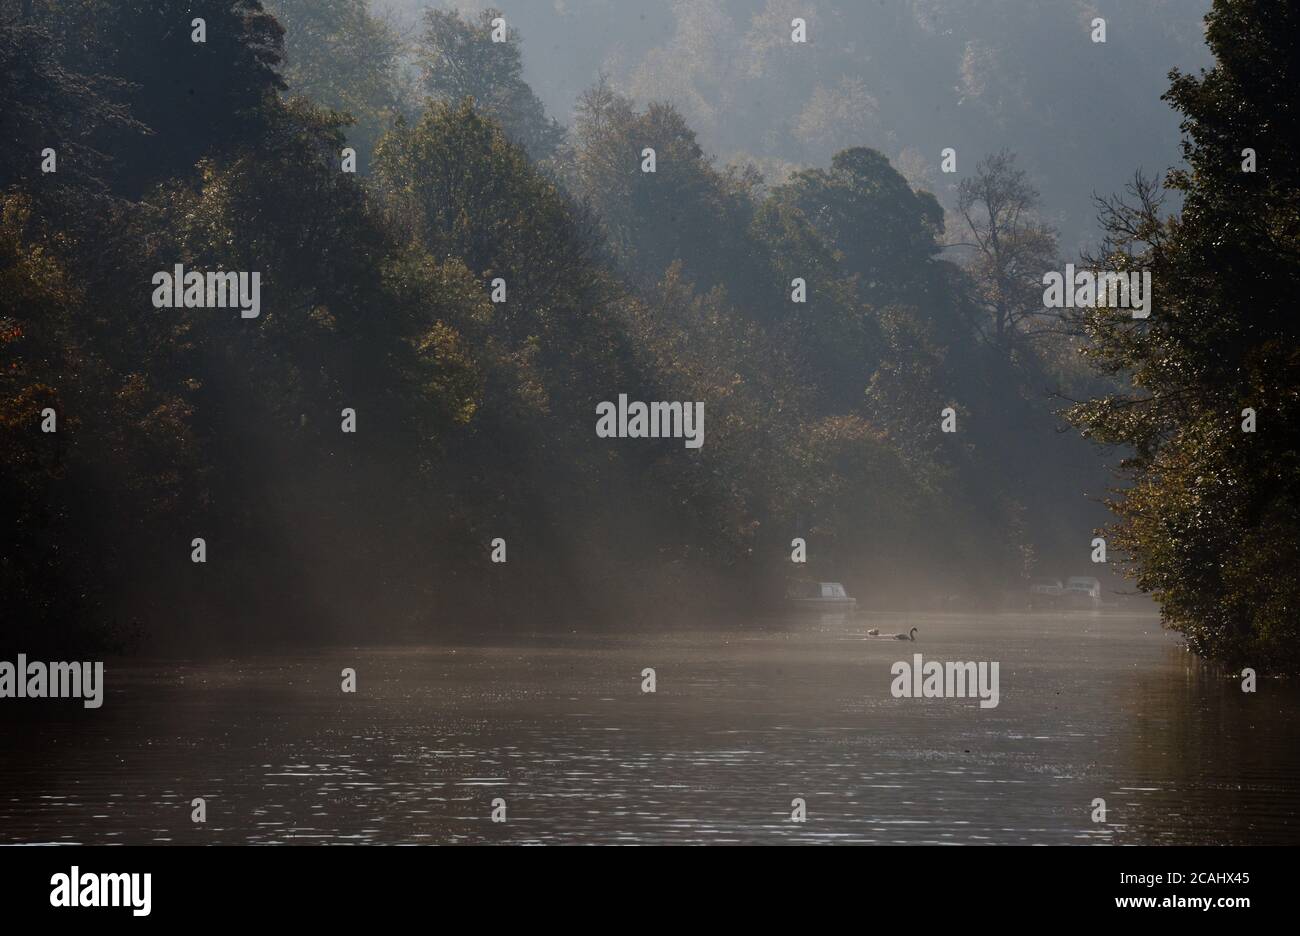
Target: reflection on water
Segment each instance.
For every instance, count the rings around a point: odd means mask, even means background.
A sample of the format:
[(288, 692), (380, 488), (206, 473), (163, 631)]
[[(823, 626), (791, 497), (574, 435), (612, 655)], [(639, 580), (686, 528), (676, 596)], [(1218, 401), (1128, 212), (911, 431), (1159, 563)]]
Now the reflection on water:
[[(525, 638), (481, 646), (334, 650), (289, 657), (194, 663), (111, 662), (104, 708), (90, 712), (73, 703), (5, 703), (0, 738), (0, 841), (109, 843), (532, 842), (770, 843), (828, 841), (880, 843), (1299, 843), (1300, 694), (1264, 681), (1254, 696), (1196, 662), (1152, 618), (1081, 613), (1054, 615), (873, 615), (776, 621), (728, 631)], [(1001, 705), (984, 711), (974, 699), (892, 699), (890, 665), (916, 652), (937, 660), (1000, 661)], [(916, 644), (857, 638), (873, 625), (887, 631), (920, 628)], [(340, 692), (340, 669), (357, 669), (358, 694)], [(190, 822), (192, 798), (207, 798), (207, 825)], [(494, 797), (508, 802), (508, 823), (489, 821)], [(807, 800), (808, 822), (789, 821), (794, 797)], [(656, 669), (657, 693), (641, 693), (641, 670)], [(1106, 799), (1107, 824), (1089, 820), (1095, 797)]]

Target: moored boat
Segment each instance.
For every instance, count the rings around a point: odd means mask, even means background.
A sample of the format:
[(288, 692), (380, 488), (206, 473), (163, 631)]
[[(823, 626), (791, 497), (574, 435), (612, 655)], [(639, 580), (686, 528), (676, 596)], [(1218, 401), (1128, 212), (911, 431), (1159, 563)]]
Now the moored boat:
[(802, 582), (791, 587), (786, 596), (786, 603), (792, 607), (816, 610), (848, 610), (857, 607), (857, 600), (846, 593), (842, 584), (837, 582)]

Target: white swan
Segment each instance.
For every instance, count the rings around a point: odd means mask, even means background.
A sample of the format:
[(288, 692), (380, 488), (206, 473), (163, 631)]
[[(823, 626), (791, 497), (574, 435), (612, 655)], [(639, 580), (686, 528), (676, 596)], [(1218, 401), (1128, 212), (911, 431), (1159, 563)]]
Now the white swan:
[(866, 636), (879, 636), (879, 628), (873, 628), (866, 631)]

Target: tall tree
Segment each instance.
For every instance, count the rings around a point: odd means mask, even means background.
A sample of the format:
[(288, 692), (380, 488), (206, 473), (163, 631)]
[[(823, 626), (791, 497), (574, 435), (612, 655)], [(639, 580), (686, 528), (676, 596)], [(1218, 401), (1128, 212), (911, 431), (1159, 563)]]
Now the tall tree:
[(480, 111), (496, 120), (512, 141), (522, 146), (534, 160), (542, 160), (551, 157), (564, 139), (564, 129), (554, 120), (546, 116), (544, 106), (522, 77), (522, 60), (518, 30), (493, 25), (502, 15), (497, 9), (481, 11), (477, 21), (465, 19), (458, 11), (428, 10), (418, 52), (424, 89), (435, 100), (455, 102), (466, 97), (472, 98)]
[(1028, 181), (1025, 171), (1015, 165), (1015, 155), (1005, 149), (980, 161), (973, 176), (961, 180), (958, 191), (958, 208), (969, 240), (959, 245), (973, 248), (973, 255), (967, 267), (974, 281), (974, 295), (985, 314), (987, 336), (1004, 353), (1041, 333), (1048, 325), (1042, 302), (1042, 276), (1056, 265), (1057, 247), (1055, 232), (1035, 216), (1041, 200), (1038, 192)]
[(828, 169), (807, 169), (796, 173), (771, 193), (774, 202), (796, 208), (825, 240), (836, 247), (844, 273), (855, 278), (861, 299), (876, 307), (917, 297), (935, 277), (935, 259), (943, 229), (943, 212), (931, 193), (914, 190), (881, 152), (865, 147), (855, 147), (835, 153)]
[(403, 44), (393, 26), (371, 13), (365, 0), (272, 0), (266, 5), (285, 29), (283, 75), (290, 92), (306, 96), (316, 104), (350, 115), (353, 122), (346, 132), (348, 142), (358, 150), (360, 172), (365, 171), (378, 138), (386, 131), (401, 110), (403, 95), (399, 64)]
[[(161, 180), (195, 175), (197, 161), (204, 156), (222, 153), (268, 131), (266, 105), (281, 89), (282, 28), (257, 0), (136, 0), (127, 4), (104, 0), (73, 0), (51, 6), (64, 37), (59, 48), (65, 67), (114, 77), (119, 92), (108, 97), (147, 129), (110, 126), (92, 138), (99, 148), (114, 155), (116, 190), (130, 196), (139, 195)], [(195, 20), (202, 20), (203, 33), (198, 35)]]
[[(1114, 497), (1114, 540), (1134, 562), (1130, 570), (1140, 587), (1155, 594), (1167, 624), (1185, 634), (1192, 650), (1233, 664), (1300, 672), (1300, 370), (1300, 332), (1293, 306), (1300, 289), (1300, 172), (1293, 158), (1300, 136), (1300, 115), (1292, 103), (1300, 69), (1295, 38), (1300, 32), (1300, 7), (1261, 0), (1217, 0), (1206, 19), (1206, 35), (1217, 63), (1199, 77), (1175, 71), (1165, 99), (1182, 114), (1184, 168), (1170, 173), (1165, 184), (1184, 195), (1181, 217), (1163, 218), (1157, 187), (1139, 178), (1128, 197), (1105, 201), (1100, 217), (1109, 235), (1098, 265), (1123, 272), (1151, 271), (1155, 301), (1148, 320), (1133, 320), (1128, 310), (1097, 308), (1081, 316), (1098, 366), (1110, 373), (1131, 375), (1131, 389), (1090, 400), (1072, 409), (1072, 419), (1097, 441), (1126, 446), (1133, 452), (1123, 467), (1129, 484)], [(1249, 148), (1259, 161), (1251, 170)]]

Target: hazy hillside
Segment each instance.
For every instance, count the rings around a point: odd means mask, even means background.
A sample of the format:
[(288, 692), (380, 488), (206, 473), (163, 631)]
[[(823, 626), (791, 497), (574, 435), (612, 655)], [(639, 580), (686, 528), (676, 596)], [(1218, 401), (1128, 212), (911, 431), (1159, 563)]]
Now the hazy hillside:
[[(705, 148), (722, 160), (754, 159), (775, 182), (792, 165), (818, 164), (848, 145), (867, 145), (886, 154), (910, 180), (927, 186), (949, 205), (955, 182), (937, 173), (943, 147), (957, 148), (959, 177), (986, 153), (1007, 146), (1016, 152), (1043, 194), (1047, 213), (1060, 230), (1062, 247), (1071, 252), (1097, 238), (1091, 194), (1119, 191), (1138, 166), (1157, 174), (1172, 164), (1178, 141), (1178, 116), (1158, 99), (1170, 69), (1196, 70), (1211, 64), (1201, 25), (1210, 0), (890, 0), (845, 4), (822, 0), (541, 0), (527, 2), (372, 0), (373, 7), (407, 23), (429, 6), (474, 11), (496, 7), (523, 36), (524, 77), (558, 121), (570, 124), (576, 99), (604, 71), (614, 87), (638, 102), (669, 101), (681, 111)], [(786, 40), (795, 15), (808, 21), (808, 45), (794, 50)], [(1095, 15), (1108, 19), (1106, 44), (1088, 42), (1089, 24)]]

